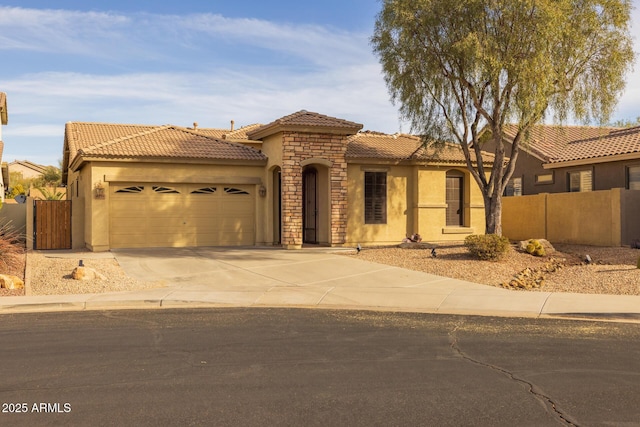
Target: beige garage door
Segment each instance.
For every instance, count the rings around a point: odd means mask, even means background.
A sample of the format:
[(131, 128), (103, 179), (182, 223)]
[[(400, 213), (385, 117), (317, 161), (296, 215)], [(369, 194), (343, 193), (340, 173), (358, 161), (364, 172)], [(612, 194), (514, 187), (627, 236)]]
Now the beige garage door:
[(157, 247), (212, 246), (227, 246), (250, 245), (255, 244), (255, 211), (254, 186), (203, 184), (178, 184), (119, 183), (110, 185), (110, 246), (114, 248)]

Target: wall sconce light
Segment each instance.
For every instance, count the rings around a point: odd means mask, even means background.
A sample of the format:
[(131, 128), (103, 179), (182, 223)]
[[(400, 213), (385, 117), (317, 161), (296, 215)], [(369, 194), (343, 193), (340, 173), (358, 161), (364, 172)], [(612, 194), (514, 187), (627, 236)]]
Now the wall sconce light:
[(103, 182), (99, 182), (95, 184), (94, 189), (94, 195), (95, 199), (105, 199), (105, 189), (102, 183)]
[(259, 193), (260, 197), (266, 197), (267, 191), (266, 187), (263, 185), (261, 185), (259, 189)]

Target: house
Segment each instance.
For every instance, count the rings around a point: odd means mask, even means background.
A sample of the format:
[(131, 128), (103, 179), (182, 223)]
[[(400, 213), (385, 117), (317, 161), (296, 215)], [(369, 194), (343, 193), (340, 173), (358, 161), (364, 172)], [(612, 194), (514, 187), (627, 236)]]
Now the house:
[[(267, 123), (227, 129), (189, 128), (172, 125), (160, 126), (70, 122), (66, 124), (63, 155), (63, 181), (72, 204), (72, 247), (99, 251), (127, 247), (163, 247), (241, 245), (279, 245), (293, 249), (309, 244), (339, 246), (399, 243), (405, 236), (415, 233), (430, 241), (459, 241), (470, 233), (484, 233), (484, 210), (481, 192), (467, 170), (460, 147), (450, 143), (440, 150), (425, 147), (416, 136), (362, 132), (362, 124), (303, 110)], [(488, 154), (484, 161), (491, 163), (492, 157)]]
[(19, 174), (22, 179), (29, 179), (38, 178), (44, 175), (46, 171), (47, 167), (42, 165), (37, 164), (26, 160), (15, 160), (8, 164), (9, 174)]
[[(553, 242), (605, 246), (630, 245), (640, 237), (640, 224), (637, 220), (637, 213), (640, 208), (640, 192), (631, 190), (640, 190), (640, 127), (621, 128), (603, 127), (536, 125), (522, 142), (514, 173), (505, 192), (508, 196), (523, 196), (503, 198), (502, 225), (504, 235), (516, 240), (544, 238)], [(510, 145), (515, 137), (517, 128), (511, 124), (504, 128), (504, 141), (506, 145), (506, 154), (510, 155)], [(486, 142), (482, 149), (492, 149), (491, 145)]]
[[(640, 127), (620, 128), (604, 127), (535, 125), (531, 130), (528, 136), (522, 143), (515, 170), (505, 195), (531, 195), (543, 193), (554, 193), (601, 190), (608, 190), (613, 188), (640, 189)], [(517, 130), (516, 125), (506, 125), (504, 131), (504, 142), (509, 156), (511, 143), (515, 137)], [(483, 150), (492, 151), (492, 146), (485, 144)]]

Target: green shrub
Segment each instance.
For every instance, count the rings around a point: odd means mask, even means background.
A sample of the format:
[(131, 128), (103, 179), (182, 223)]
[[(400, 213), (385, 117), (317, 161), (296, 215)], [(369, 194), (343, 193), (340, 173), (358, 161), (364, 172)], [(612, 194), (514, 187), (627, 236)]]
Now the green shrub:
[(496, 261), (503, 257), (508, 251), (510, 244), (509, 239), (505, 237), (492, 234), (486, 235), (470, 235), (466, 237), (464, 243), (471, 255), (482, 260), (487, 260)]

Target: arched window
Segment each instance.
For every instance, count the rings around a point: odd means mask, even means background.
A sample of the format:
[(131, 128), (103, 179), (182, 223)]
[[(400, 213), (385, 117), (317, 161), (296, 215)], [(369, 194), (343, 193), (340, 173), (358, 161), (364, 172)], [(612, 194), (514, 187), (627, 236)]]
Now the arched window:
[(446, 172), (446, 202), (447, 206), (446, 211), (446, 226), (451, 226), (455, 227), (464, 225), (464, 173), (457, 170), (451, 170)]

